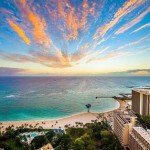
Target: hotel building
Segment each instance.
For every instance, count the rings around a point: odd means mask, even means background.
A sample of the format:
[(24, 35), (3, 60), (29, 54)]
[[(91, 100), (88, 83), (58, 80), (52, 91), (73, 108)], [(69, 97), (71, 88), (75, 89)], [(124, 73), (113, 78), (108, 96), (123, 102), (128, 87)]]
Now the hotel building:
[(144, 128), (140, 127), (133, 127), (133, 129), (131, 133), (129, 135), (129, 146), (131, 150), (150, 150), (150, 131), (146, 131)]
[(150, 90), (146, 89), (139, 89), (137, 90), (132, 90), (132, 109), (133, 111), (138, 113), (142, 115), (150, 115)]
[(119, 140), (123, 147), (124, 146), (128, 146), (129, 142), (129, 132), (131, 132), (133, 127), (135, 126), (136, 122), (136, 118), (138, 118), (134, 115), (133, 111), (129, 110), (128, 111), (126, 110), (117, 110), (115, 111), (114, 112), (114, 131), (117, 136)]

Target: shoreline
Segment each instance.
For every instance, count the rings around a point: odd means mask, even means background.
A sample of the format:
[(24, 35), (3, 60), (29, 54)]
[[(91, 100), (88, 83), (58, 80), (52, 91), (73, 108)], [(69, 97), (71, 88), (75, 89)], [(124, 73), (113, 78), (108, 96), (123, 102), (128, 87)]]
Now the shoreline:
[[(15, 128), (16, 128), (23, 125), (28, 124), (27, 128), (28, 127), (29, 129), (31, 124), (33, 128), (34, 126), (38, 127), (41, 126), (45, 129), (65, 128), (65, 125), (74, 126), (76, 125), (76, 122), (82, 122), (83, 124), (90, 123), (93, 121), (91, 120), (96, 120), (99, 114), (100, 114), (106, 117), (113, 113), (114, 110), (111, 111), (110, 111), (103, 113), (98, 113), (86, 112), (70, 116), (62, 118), (57, 119), (39, 120), (22, 121), (12, 121), (0, 122), (1, 123), (0, 127), (3, 126), (0, 131), (2, 132), (5, 131), (6, 128), (13, 125), (14, 127)], [(38, 126), (35, 125), (39, 124), (38, 125)]]
[(9, 123), (14, 122), (12, 123), (22, 122), (26, 122), (37, 121), (35, 122), (40, 121), (53, 121), (58, 120), (65, 119), (76, 116), (81, 115), (88, 114), (86, 113), (95, 114), (102, 114), (114, 111), (114, 110), (119, 109), (117, 108), (115, 109), (111, 110), (113, 111), (99, 112), (83, 112), (79, 113), (66, 116), (58, 118), (50, 119), (39, 119), (31, 120), (33, 119), (29, 120), (21, 120), (7, 121), (0, 121), (0, 123)]
[[(26, 120), (13, 120), (11, 121), (12, 120), (8, 121), (0, 121), (0, 123), (9, 122), (7, 123), (12, 122), (23, 122), (38, 121), (50, 121), (64, 119), (78, 115), (80, 115), (88, 113), (89, 112), (79, 112), (81, 113), (77, 113), (69, 115), (56, 118), (51, 118), (53, 119), (48, 118), (42, 119), (38, 119), (32, 120), (34, 119)], [(115, 108), (111, 110), (100, 112), (92, 111), (89, 113), (96, 114), (101, 114), (110, 112), (120, 108), (120, 106), (121, 106), (119, 101), (115, 100), (118, 102), (118, 106)]]
[(113, 114), (113, 111), (118, 109), (120, 108), (120, 104), (118, 101), (118, 107), (114, 109), (106, 111), (107, 112), (83, 112), (75, 114), (69, 116), (63, 117), (52, 119), (33, 120), (29, 120), (15, 121), (0, 121), (1, 124), (0, 127), (4, 126), (2, 127), (4, 128), (0, 128), (1, 133), (2, 132), (5, 131), (6, 128), (13, 125), (15, 129), (16, 128), (25, 124), (29, 126), (25, 126), (29, 128), (30, 128), (30, 126), (34, 127), (32, 128), (42, 126), (44, 130), (45, 129), (50, 129), (61, 128), (65, 128), (65, 125), (74, 126), (76, 126), (76, 122), (82, 122), (83, 124), (90, 123), (93, 121), (91, 120), (96, 120), (99, 114), (103, 115), (104, 117), (108, 117), (108, 116)]

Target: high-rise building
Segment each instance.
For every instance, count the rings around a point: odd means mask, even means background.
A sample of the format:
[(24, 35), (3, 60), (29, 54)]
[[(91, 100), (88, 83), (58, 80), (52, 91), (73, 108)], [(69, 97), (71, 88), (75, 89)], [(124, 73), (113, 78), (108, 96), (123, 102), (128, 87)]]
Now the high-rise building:
[(142, 115), (150, 115), (150, 90), (146, 89), (139, 89), (137, 90), (132, 90), (132, 110)]
[(129, 140), (129, 132), (131, 132), (133, 127), (135, 126), (136, 122), (136, 118), (138, 118), (134, 115), (133, 111), (129, 110), (117, 110), (115, 111), (114, 112), (114, 131), (117, 136), (119, 140), (123, 147), (124, 146), (128, 146)]
[(141, 127), (133, 127), (133, 129), (131, 133), (130, 131), (129, 138), (129, 146), (131, 150), (150, 150), (150, 132)]

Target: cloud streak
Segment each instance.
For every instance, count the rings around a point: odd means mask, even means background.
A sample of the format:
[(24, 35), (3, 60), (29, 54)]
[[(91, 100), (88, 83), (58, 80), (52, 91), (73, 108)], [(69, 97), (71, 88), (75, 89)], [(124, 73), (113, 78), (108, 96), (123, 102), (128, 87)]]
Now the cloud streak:
[(115, 34), (119, 34), (123, 33), (127, 30), (129, 29), (136, 24), (141, 21), (144, 17), (145, 16), (149, 13), (150, 13), (150, 7), (141, 14), (130, 22), (122, 26)]
[(19, 75), (28, 70), (26, 69), (14, 68), (4, 67), (0, 67), (0, 76), (5, 76), (9, 75), (7, 76), (15, 75)]
[(114, 15), (114, 16), (110, 22), (103, 26), (98, 28), (94, 36), (96, 38), (100, 37), (98, 36), (102, 36), (102, 37), (106, 34), (108, 30), (115, 26), (124, 16), (128, 14), (143, 3), (144, 3), (144, 0), (130, 0), (126, 2), (125, 2), (123, 6), (124, 7), (119, 8), (118, 10)]
[(150, 23), (148, 23), (140, 27), (132, 32), (130, 33), (134, 33), (139, 31), (143, 29), (144, 28), (150, 27)]
[(89, 56), (92, 51), (93, 50), (85, 50), (88, 48), (89, 44), (90, 43), (87, 43), (81, 47), (79, 51), (76, 52), (71, 55), (71, 61), (73, 62), (80, 61), (85, 59)]
[(31, 49), (28, 53), (28, 55), (18, 54), (11, 53), (1, 52), (0, 58), (5, 60), (17, 62), (22, 63), (27, 63), (31, 62), (41, 64), (48, 67), (57, 68), (63, 68), (70, 67), (72, 66), (65, 56), (65, 54), (63, 54), (58, 57), (53, 54), (41, 53), (43, 52), (35, 51), (31, 51)]
[[(68, 0), (64, 1), (65, 0), (59, 1), (60, 0), (56, 0), (54, 1), (53, 2), (54, 8), (51, 8), (49, 3), (46, 4), (46, 7), (48, 10), (50, 17), (56, 25), (60, 31), (62, 31), (63, 36), (67, 41), (70, 40), (77, 40), (77, 39), (79, 35), (79, 31), (84, 32), (82, 31), (87, 31), (88, 25), (88, 17), (92, 17), (94, 19), (97, 14), (96, 13), (96, 7), (97, 7), (96, 3), (93, 2), (90, 6), (88, 0), (84, 0), (82, 4), (77, 8), (76, 8), (70, 4), (70, 3)], [(56, 22), (57, 20), (57, 24)]]
[[(101, 2), (96, 0), (81, 0), (76, 3), (70, 0), (49, 0), (41, 1), (19, 0), (13, 0), (15, 1), (8, 0), (8, 3), (4, 4), (5, 9), (0, 9), (2, 21), (0, 25), (2, 24), (4, 28), (2, 36), (0, 34), (0, 40), (4, 41), (3, 34), (9, 43), (14, 43), (12, 49), (5, 44), (6, 52), (3, 51), (0, 55), (0, 58), (5, 60), (12, 61), (19, 63), (28, 63), (30, 62), (39, 64), (53, 68), (62, 68), (73, 67), (78, 64), (82, 66), (86, 63), (104, 61), (125, 55), (128, 52), (122, 52), (122, 49), (131, 46), (136, 45), (145, 40), (146, 38), (145, 34), (140, 35), (141, 39), (135, 41), (138, 37), (132, 40), (132, 36), (128, 40), (123, 41), (124, 37), (119, 34), (124, 32), (143, 19), (149, 13), (150, 9), (144, 10), (143, 7), (140, 11), (139, 7), (145, 3), (144, 8), (148, 7), (147, 6), (146, 0), (127, 0), (120, 2), (106, 0)], [(16, 38), (16, 33), (29, 47), (21, 43), (18, 45)], [(149, 23), (133, 31), (133, 33), (149, 26)], [(18, 52), (16, 51), (20, 48), (23, 49)], [(141, 13), (137, 18), (137, 13)], [(10, 34), (15, 34), (11, 38)], [(128, 20), (125, 18), (129, 17)], [(122, 44), (120, 40), (122, 40)]]
[(27, 22), (28, 23), (32, 26), (33, 30), (31, 30), (34, 38), (35, 42), (41, 45), (44, 45), (46, 48), (50, 46), (51, 41), (49, 37), (46, 33), (47, 25), (45, 19), (36, 13), (34, 6), (32, 6), (32, 10), (29, 8), (31, 8), (27, 2), (27, 0), (18, 0), (16, 3), (16, 5), (20, 11), (22, 16)]
[(110, 53), (104, 56), (101, 56), (89, 59), (87, 62), (88, 63), (93, 62), (104, 61), (114, 58), (123, 56), (128, 54), (128, 52), (112, 52), (114, 53)]
[(132, 70), (123, 71), (117, 72), (111, 72), (106, 74), (109, 75), (119, 75), (120, 76), (121, 75), (126, 76), (126, 75), (130, 76), (134, 76), (139, 75), (139, 76), (144, 75), (142, 76), (150, 75), (150, 69), (134, 69)]
[(20, 25), (18, 25), (12, 21), (10, 20), (8, 20), (9, 25), (10, 25), (13, 29), (21, 38), (27, 45), (30, 45), (30, 40), (26, 35), (24, 31), (18, 26)]
[(118, 50), (125, 48), (129, 46), (132, 46), (140, 43), (146, 39), (146, 38), (150, 36), (148, 35), (146, 36), (145, 36), (133, 42), (131, 42), (119, 47)]

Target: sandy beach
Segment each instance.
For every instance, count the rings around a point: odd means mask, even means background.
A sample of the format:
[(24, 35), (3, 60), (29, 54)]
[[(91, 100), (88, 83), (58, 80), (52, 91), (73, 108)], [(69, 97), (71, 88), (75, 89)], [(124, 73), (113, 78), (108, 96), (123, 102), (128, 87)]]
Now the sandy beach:
[[(27, 127), (31, 127), (32, 125), (33, 129), (35, 126), (36, 128), (40, 126), (41, 126), (45, 129), (50, 129), (63, 128), (64, 130), (65, 126), (65, 125), (72, 126), (76, 126), (76, 122), (80, 122), (84, 124), (93, 122), (92, 121), (92, 120), (96, 120), (99, 115), (103, 116), (108, 118), (109, 121), (110, 116), (113, 116), (113, 112), (114, 110), (111, 111), (101, 113), (85, 112), (81, 113), (66, 117), (57, 119), (53, 119), (37, 120), (33, 120), (15, 121), (10, 121), (0, 122), (0, 130), (1, 132), (5, 131), (6, 128), (13, 125), (14, 127), (15, 128), (16, 128), (23, 125)], [(127, 101), (117, 100), (119, 103), (119, 107), (115, 109), (115, 110), (121, 108), (125, 108)]]
[(131, 102), (131, 100), (127, 100), (115, 99), (115, 100), (119, 102), (120, 108), (121, 109), (123, 109), (127, 107), (129, 102)]
[(89, 123), (93, 120), (96, 120), (99, 115), (100, 114), (104, 116), (104, 117), (108, 117), (113, 114), (113, 111), (109, 111), (111, 112), (99, 113), (87, 113), (89, 112), (82, 113), (67, 117), (58, 119), (48, 120), (41, 120), (25, 121), (11, 121), (1, 122), (0, 128), (1, 126), (1, 131), (5, 131), (5, 127), (6, 128), (13, 125), (14, 127), (18, 127), (22, 125), (28, 124), (28, 128), (31, 124), (34, 128), (34, 126), (39, 127), (37, 126), (41, 126), (45, 129), (54, 128), (65, 128), (65, 125), (74, 126), (76, 126), (76, 122), (82, 122), (83, 124), (88, 123)]

